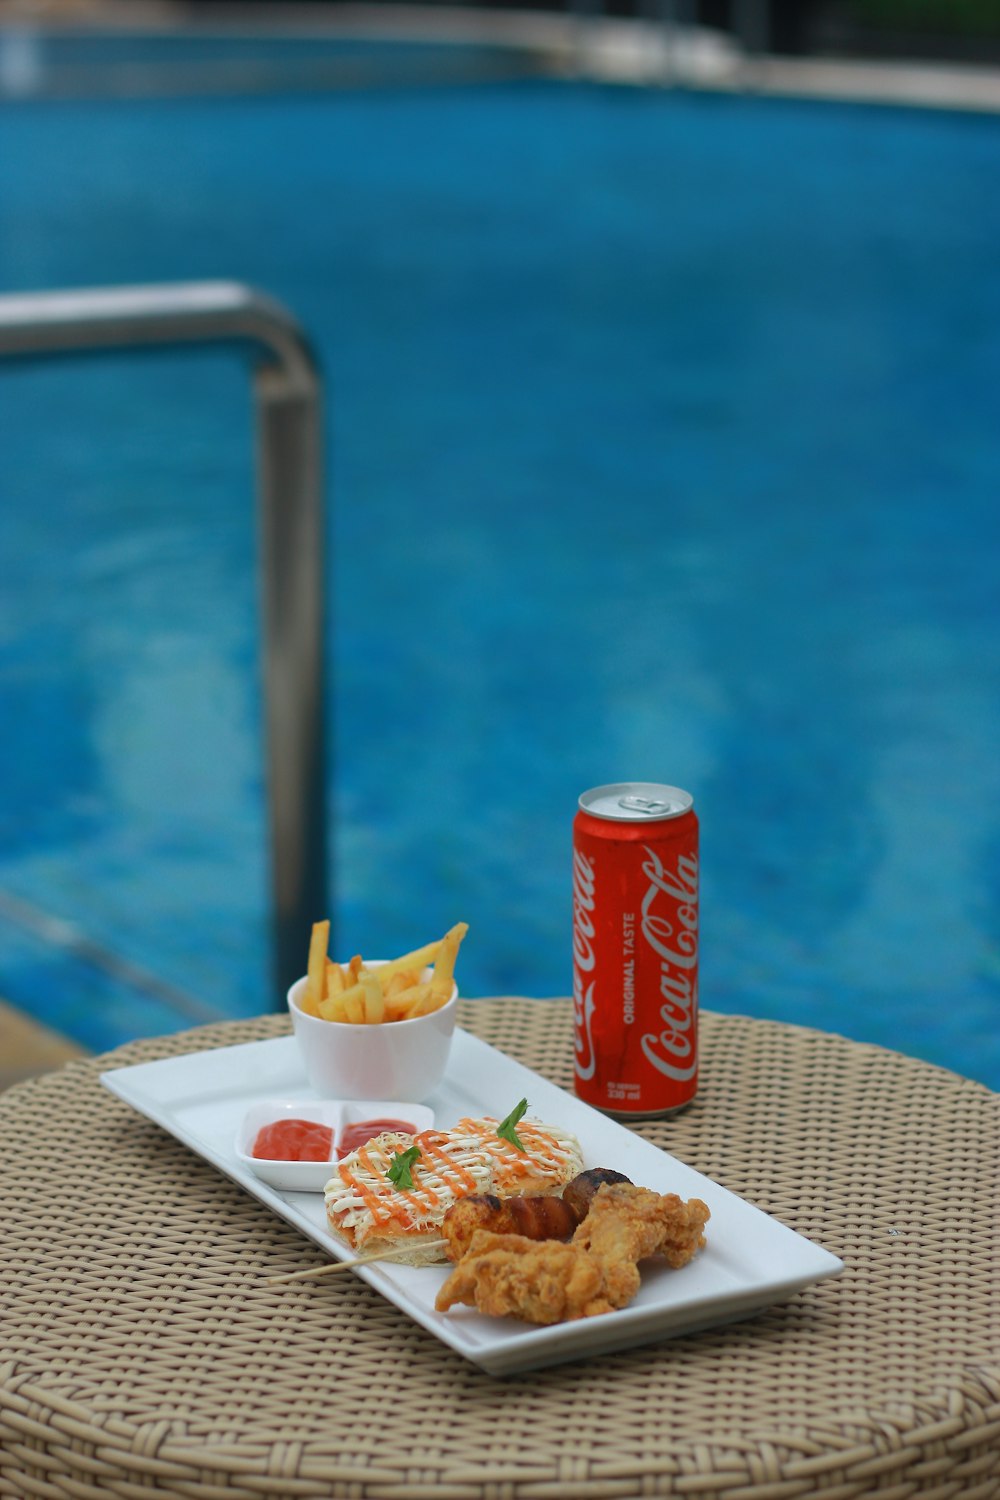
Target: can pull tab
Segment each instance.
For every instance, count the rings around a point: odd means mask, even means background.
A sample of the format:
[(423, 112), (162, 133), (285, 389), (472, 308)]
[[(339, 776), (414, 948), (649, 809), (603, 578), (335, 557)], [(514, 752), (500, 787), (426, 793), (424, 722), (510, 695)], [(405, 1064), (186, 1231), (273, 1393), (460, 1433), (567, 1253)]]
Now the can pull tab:
[(651, 816), (664, 815), (674, 811), (674, 805), (666, 801), (650, 799), (635, 795), (627, 795), (619, 798), (619, 806), (627, 811), (647, 814)]

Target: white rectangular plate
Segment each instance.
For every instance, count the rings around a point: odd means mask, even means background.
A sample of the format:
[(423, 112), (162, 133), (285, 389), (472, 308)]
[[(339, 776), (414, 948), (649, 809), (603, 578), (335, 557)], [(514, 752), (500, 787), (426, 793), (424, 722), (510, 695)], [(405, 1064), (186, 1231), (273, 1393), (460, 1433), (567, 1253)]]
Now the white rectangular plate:
[[(521, 1098), (527, 1098), (529, 1116), (569, 1128), (580, 1140), (586, 1166), (613, 1167), (641, 1186), (705, 1200), (711, 1211), (706, 1248), (686, 1267), (676, 1272), (650, 1261), (643, 1266), (642, 1288), (632, 1304), (617, 1312), (540, 1329), (514, 1319), (490, 1319), (466, 1308), (438, 1314), (433, 1303), (448, 1269), (371, 1264), (356, 1271), (391, 1302), (450, 1347), (491, 1374), (501, 1376), (641, 1345), (744, 1317), (844, 1268), (835, 1256), (460, 1028), (456, 1033), (446, 1079), (427, 1103), (435, 1110), (436, 1125), (445, 1129), (464, 1116), (506, 1116)], [(307, 1083), (294, 1036), (212, 1050), (102, 1073), (104, 1086), (236, 1181), (338, 1260), (354, 1256), (327, 1228), (322, 1194), (277, 1191), (246, 1169), (235, 1154), (234, 1139), (245, 1110), (259, 1099), (276, 1095), (306, 1101), (318, 1097)]]

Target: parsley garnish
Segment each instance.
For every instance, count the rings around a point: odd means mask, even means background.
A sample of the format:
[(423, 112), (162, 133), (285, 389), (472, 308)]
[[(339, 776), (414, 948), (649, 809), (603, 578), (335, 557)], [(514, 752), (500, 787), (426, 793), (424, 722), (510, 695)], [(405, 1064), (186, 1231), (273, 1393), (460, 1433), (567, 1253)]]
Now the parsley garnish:
[(412, 1170), (421, 1154), (418, 1146), (412, 1146), (404, 1151), (396, 1154), (392, 1159), (386, 1174), (389, 1180), (398, 1188), (402, 1190), (413, 1190)]
[(499, 1125), (496, 1132), (497, 1136), (510, 1142), (523, 1153), (526, 1149), (516, 1132), (516, 1126), (526, 1111), (528, 1106), (527, 1099), (522, 1099), (519, 1103)]

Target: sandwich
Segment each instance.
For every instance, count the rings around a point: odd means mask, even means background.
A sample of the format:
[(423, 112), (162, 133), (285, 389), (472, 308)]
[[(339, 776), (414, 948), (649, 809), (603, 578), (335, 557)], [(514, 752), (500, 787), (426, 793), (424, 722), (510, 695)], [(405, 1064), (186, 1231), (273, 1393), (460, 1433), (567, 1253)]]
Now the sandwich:
[(462, 1120), (450, 1130), (430, 1129), (415, 1135), (384, 1132), (339, 1161), (324, 1191), (326, 1214), (331, 1229), (357, 1253), (390, 1255), (396, 1264), (422, 1265), (446, 1260), (441, 1224), (449, 1208), (462, 1197), (490, 1192), (501, 1198), (524, 1194), (555, 1194), (581, 1170), (583, 1163), (579, 1144), (570, 1133), (553, 1126), (521, 1121), (517, 1127), (517, 1143), (497, 1134), (501, 1122), (491, 1118)]
[(500, 1134), (506, 1124), (491, 1117), (478, 1119), (462, 1118), (449, 1134), (485, 1151), (493, 1160), (493, 1183), (490, 1191), (501, 1197), (558, 1193), (584, 1166), (579, 1142), (572, 1134), (555, 1126), (519, 1119), (508, 1134)]

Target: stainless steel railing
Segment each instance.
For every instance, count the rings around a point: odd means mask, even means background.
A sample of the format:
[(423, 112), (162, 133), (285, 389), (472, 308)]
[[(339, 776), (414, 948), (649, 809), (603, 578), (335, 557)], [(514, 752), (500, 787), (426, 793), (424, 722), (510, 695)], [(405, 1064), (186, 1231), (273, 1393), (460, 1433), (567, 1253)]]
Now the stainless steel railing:
[(286, 987), (303, 971), (311, 921), (328, 914), (326, 785), (324, 753), (324, 532), (321, 383), (316, 360), (300, 327), (283, 305), (249, 286), (227, 281), (76, 290), (0, 296), (0, 358), (22, 359), (91, 354), (104, 350), (204, 344), (246, 345), (252, 353), (257, 423), (257, 460), (262, 596), (263, 665), (268, 776), (275, 1002), (281, 1004)]

